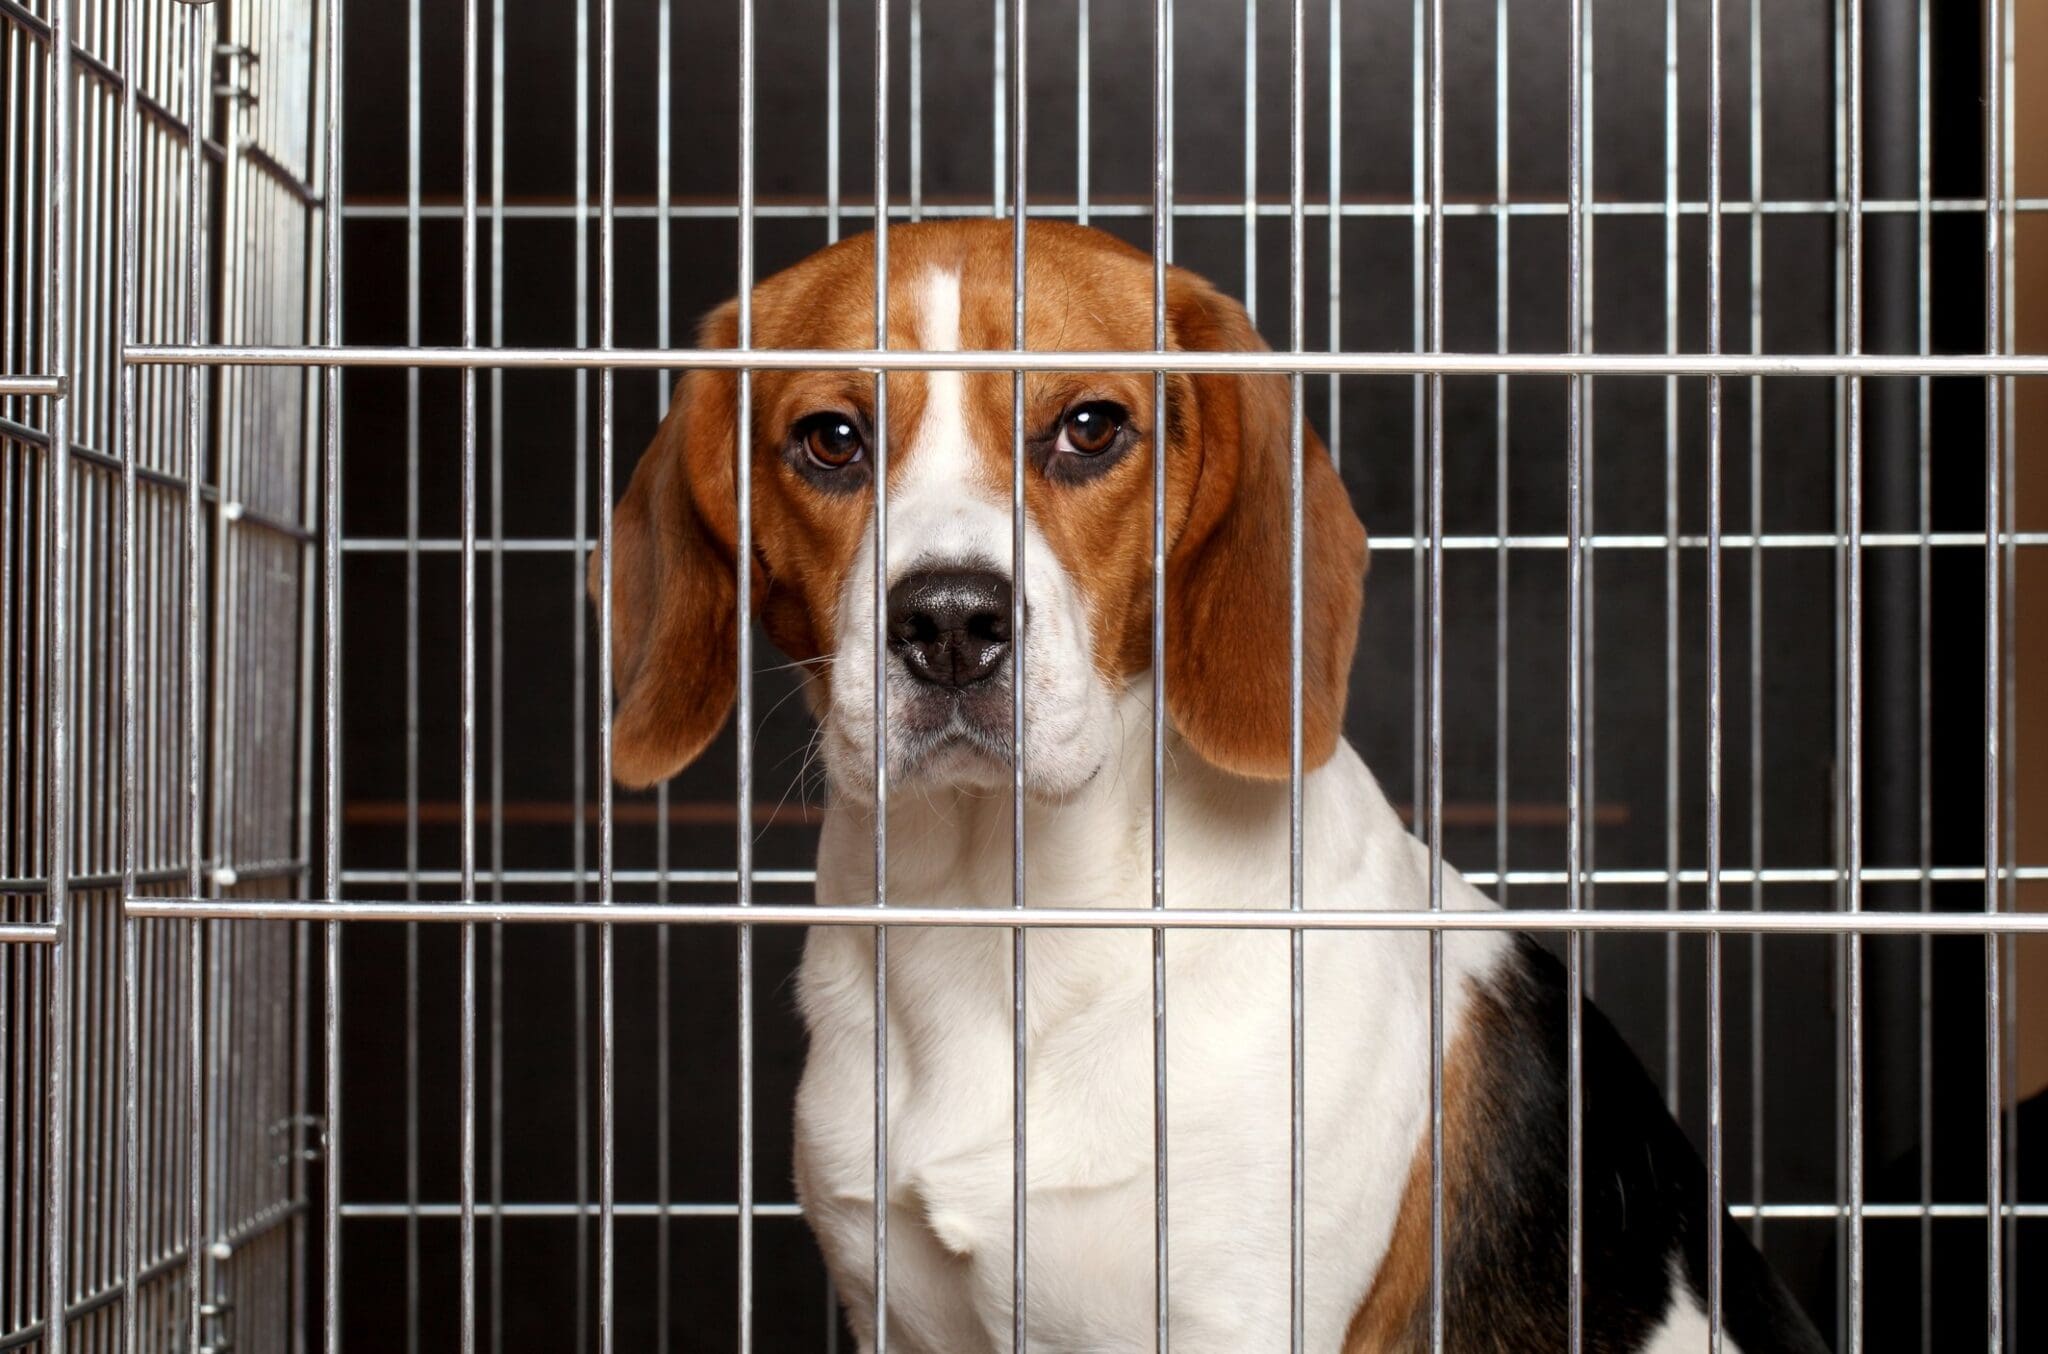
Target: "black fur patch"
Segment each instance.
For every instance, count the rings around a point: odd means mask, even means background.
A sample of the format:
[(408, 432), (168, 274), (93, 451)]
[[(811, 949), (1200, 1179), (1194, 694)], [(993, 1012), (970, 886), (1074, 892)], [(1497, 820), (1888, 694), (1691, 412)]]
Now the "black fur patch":
[[(1568, 1342), (1568, 1228), (1567, 1013), (1564, 969), (1557, 959), (1524, 937), (1494, 986), (1477, 992), (1469, 1016), (1471, 1105), (1462, 1107), (1465, 1140), (1458, 1153), (1446, 1235), (1446, 1348), (1459, 1351), (1562, 1350)], [(1583, 1258), (1585, 1270), (1584, 1349), (1590, 1354), (1637, 1350), (1677, 1299), (1672, 1283), (1674, 1256), (1696, 1298), (1706, 1292), (1706, 1170), (1643, 1068), (1608, 1021), (1588, 1002), (1583, 1019)], [(1722, 1218), (1724, 1334), (1745, 1354), (1818, 1354), (1828, 1347), (1737, 1224)], [(1427, 1348), (1427, 1305), (1418, 1334)]]

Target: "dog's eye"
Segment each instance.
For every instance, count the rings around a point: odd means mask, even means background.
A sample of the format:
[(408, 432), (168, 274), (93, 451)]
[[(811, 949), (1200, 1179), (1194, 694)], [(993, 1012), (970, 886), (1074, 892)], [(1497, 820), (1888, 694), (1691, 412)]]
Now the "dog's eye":
[(841, 469), (859, 460), (864, 450), (864, 441), (859, 427), (850, 416), (829, 412), (811, 415), (799, 422), (794, 431), (793, 439), (813, 464), (828, 471)]
[(1111, 449), (1124, 429), (1128, 415), (1123, 406), (1107, 401), (1097, 401), (1076, 406), (1064, 415), (1056, 449), (1086, 456), (1095, 456)]

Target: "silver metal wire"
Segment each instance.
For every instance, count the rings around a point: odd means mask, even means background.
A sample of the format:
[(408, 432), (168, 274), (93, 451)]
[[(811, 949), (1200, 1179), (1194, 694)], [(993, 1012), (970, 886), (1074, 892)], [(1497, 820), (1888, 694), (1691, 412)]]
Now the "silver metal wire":
[(58, 263), (44, 268), (47, 370), (54, 384), (48, 402), (50, 610), (59, 620), (48, 629), (45, 687), (47, 702), (47, 918), (54, 935), (48, 955), (45, 1025), (47, 1089), (44, 1216), (44, 1349), (50, 1354), (64, 1354), (69, 1332), (71, 1238), (67, 1235), (70, 1218), (71, 1046), (71, 972), (76, 951), (70, 908), (73, 789), (71, 774), (72, 703), (68, 596), (72, 578), (71, 447), (71, 278), (62, 252), (70, 234), (70, 196), (72, 189), (72, 45), (65, 4), (51, 6), (43, 126), (48, 142), (45, 239)]
[[(889, 424), (887, 372), (875, 371), (872, 621), (875, 649), (873, 656), (874, 780), (874, 893), (877, 912), (888, 906), (888, 739), (879, 735), (887, 726), (887, 661), (888, 515), (887, 511)], [(885, 1354), (888, 1346), (889, 1072), (888, 927), (878, 924), (874, 927), (873, 1238), (873, 1275), (876, 1354)], [(889, 140), (889, 0), (876, 0), (873, 125), (875, 348), (888, 348), (889, 290), (888, 258)]]
[[(1305, 455), (1302, 375), (1295, 373), (1289, 379), (1289, 620), (1290, 642), (1289, 741), (1289, 910), (1298, 913), (1304, 908), (1305, 873), (1303, 806), (1304, 554), (1305, 517), (1304, 508)], [(1299, 1354), (1305, 1346), (1307, 1265), (1306, 1238), (1307, 1187), (1304, 933), (1296, 929), (1289, 936), (1290, 1002), (1290, 1349)], [(1303, 25), (1304, 0), (1293, 0), (1290, 33), (1290, 113), (1289, 120), (1291, 217), (1289, 235), (1289, 345), (1299, 351), (1305, 344), (1305, 259), (1306, 107)], [(1254, 138), (1247, 127), (1247, 148)]]
[[(1156, 915), (1166, 909), (1166, 650), (1167, 542), (1165, 523), (1168, 478), (1162, 439), (1156, 439), (1153, 453), (1151, 595), (1151, 909)], [(1151, 933), (1152, 1119), (1153, 1138), (1154, 1354), (1167, 1354), (1170, 1332), (1170, 1204), (1166, 931), (1162, 928)], [(1168, 343), (1167, 280), (1170, 255), (1173, 194), (1171, 146), (1172, 75), (1171, 0), (1154, 0), (1152, 61), (1151, 236), (1153, 262), (1152, 331), (1154, 354), (1164, 354)], [(1153, 422), (1156, 430), (1170, 427), (1166, 373), (1153, 369)]]
[[(1984, 945), (1987, 1341), (1990, 1349), (2004, 1348), (2004, 1232), (1999, 1216), (2004, 1193), (2002, 1098), (2001, 952), (1995, 937), (1987, 936)], [(2005, 181), (2003, 100), (2005, 89), (2004, 48), (2006, 39), (2001, 0), (1987, 0), (1985, 15), (1984, 119), (1986, 211), (1985, 294), (1985, 362), (2004, 351), (2001, 311), (2004, 267), (2003, 234), (2007, 226), (2001, 208)], [(2002, 643), (2000, 595), (2003, 581), (2001, 551), (1988, 539), (1985, 548), (1984, 807), (1985, 912), (1999, 914), (2001, 897), (1996, 875), (2000, 860)], [(1985, 377), (1985, 470), (1984, 521), (1989, 532), (2004, 521), (2002, 461), (2005, 451), (2001, 414), (2002, 386), (1995, 376)]]
[[(1724, 817), (1723, 790), (1723, 650), (1724, 390), (1721, 378), (1709, 378), (1707, 420), (1708, 493), (1707, 608), (1706, 908), (1710, 913), (1721, 910)], [(1723, 946), (1719, 933), (1706, 941), (1707, 1121), (1707, 1284), (1708, 1354), (1721, 1354), (1724, 1338), (1725, 1241), (1719, 1222), (1726, 1207), (1723, 1072)], [(1722, 6), (1719, 0), (1709, 3), (1709, 139), (1708, 190), (1711, 208), (1708, 219), (1707, 346), (1711, 354), (1723, 349), (1724, 247), (1721, 205), (1723, 166)], [(1677, 611), (1673, 571), (1672, 610)]]
[[(1911, 914), (1780, 911), (1742, 914), (1621, 910), (1525, 909), (1510, 913), (1413, 910), (1309, 909), (1302, 913), (1234, 908), (1175, 908), (1167, 918), (1150, 909), (1036, 905), (1025, 911), (889, 904), (890, 925), (1014, 926), (1071, 929), (1379, 931), (1467, 931), (1628, 933), (1861, 935), (2029, 935), (2048, 932), (2048, 914)], [(336, 905), (313, 900), (151, 897), (136, 899), (131, 908), (139, 917), (262, 920), (458, 921), (469, 915), (507, 923), (583, 921), (571, 901), (495, 904), (353, 899)], [(874, 926), (875, 905), (754, 904), (744, 913), (734, 903), (616, 904), (606, 924), (779, 925)]]
[[(1863, 569), (1863, 388), (1853, 375), (1846, 381), (1842, 505), (1844, 532), (1844, 601), (1840, 618), (1845, 631), (1843, 677), (1843, 843), (1845, 870), (1843, 905), (1852, 912), (1863, 907)], [(1863, 950), (1859, 937), (1845, 939), (1847, 1208), (1847, 1349), (1856, 1354), (1863, 1348), (1865, 1316), (1865, 1234), (1862, 1215), (1865, 1189), (1864, 983)], [(1846, 142), (1847, 209), (1842, 225), (1846, 235), (1843, 350), (1852, 356), (1863, 351), (1864, 220), (1857, 207), (1863, 196), (1863, 0), (1843, 0), (1845, 21), (1842, 27), (1844, 104), (1837, 123)]]
[[(1012, 909), (1026, 908), (1026, 725), (1027, 509), (1025, 468), (1026, 377), (1020, 369), (1012, 376), (1011, 463), (1012, 530), (1010, 614)], [(1027, 1349), (1028, 1318), (1027, 961), (1027, 931), (1020, 927), (1011, 932), (1012, 1193), (1011, 1350), (1020, 1354)], [(1009, 93), (1014, 138), (1010, 163), (1012, 178), (1012, 347), (1020, 353), (1027, 347), (1028, 0), (1014, 0), (1012, 44), (1014, 56)]]
[[(477, 372), (465, 370), (461, 379), (459, 443), (461, 466), (460, 699), (461, 889), (464, 897), (476, 895), (477, 612)], [(460, 1129), (459, 1343), (463, 1354), (475, 1354), (477, 1346), (477, 981), (477, 938), (474, 924), (461, 928), (459, 1069)], [(480, 30), (477, 0), (465, 0), (462, 16), (462, 147), (461, 330), (464, 344), (475, 345), (478, 333), (478, 271), (477, 242)], [(603, 377), (608, 398), (611, 374)], [(601, 854), (601, 874), (610, 861)]]
[[(738, 1285), (737, 1342), (742, 1354), (751, 1354), (754, 1322), (755, 1042), (753, 1001), (754, 949), (752, 929), (742, 926), (737, 932), (738, 1147), (736, 1200)], [(737, 673), (736, 882), (741, 905), (753, 903), (754, 702), (751, 567), (736, 570), (736, 669)], [(741, 0), (738, 62), (740, 122), (737, 170), (741, 204), (737, 248), (738, 341), (742, 350), (752, 346), (755, 261), (755, 8), (753, 0)], [(737, 556), (742, 562), (753, 559), (752, 374), (744, 369), (738, 374), (736, 446)], [(610, 609), (606, 602), (604, 623), (609, 633)], [(660, 1279), (664, 1293), (668, 1282), (665, 1265)], [(667, 1159), (667, 1140), (664, 1136), (661, 1157)]]
[[(1427, 420), (1427, 485), (1429, 549), (1426, 587), (1429, 635), (1427, 688), (1421, 697), (1427, 722), (1426, 826), (1428, 841), (1428, 908), (1441, 914), (1444, 902), (1444, 548), (1444, 394), (1441, 374), (1428, 377)], [(1430, 1273), (1428, 1327), (1431, 1350), (1441, 1354), (1446, 1342), (1445, 1276), (1444, 1031), (1444, 940), (1442, 931), (1429, 932), (1429, 1145)], [(1427, 100), (1428, 104), (1429, 204), (1427, 337), (1431, 353), (1444, 348), (1444, 32), (1442, 0), (1429, 0)]]
[[(598, 926), (598, 1278), (597, 1321), (599, 1354), (612, 1354), (616, 1346), (616, 1176), (617, 1172), (616, 1065), (616, 966), (614, 927)], [(614, 118), (616, 38), (614, 0), (598, 0), (599, 83), (599, 188), (598, 341), (601, 348), (612, 345), (615, 322)], [(615, 372), (600, 371), (597, 439), (600, 573), (598, 672), (601, 686), (608, 683), (612, 665), (614, 393)], [(598, 905), (608, 909), (614, 902), (613, 745), (614, 726), (610, 701), (601, 697), (598, 702)], [(739, 780), (743, 787), (751, 783), (743, 735)], [(746, 858), (741, 857), (741, 890), (746, 889)], [(743, 1269), (742, 1295), (748, 1282), (749, 1265)], [(748, 1352), (743, 1319), (741, 1351)], [(466, 189), (473, 203), (473, 183)]]
[(2048, 375), (2048, 355), (2000, 353), (1982, 356), (1747, 354), (1510, 353), (1142, 352), (1039, 350), (1018, 354), (1006, 349), (956, 351), (780, 349), (775, 350), (530, 348), (476, 349), (437, 347), (136, 344), (125, 351), (128, 361), (144, 365), (201, 366), (213, 365), (621, 370), (703, 369), (999, 372), (1085, 369), (1128, 372), (1415, 376), (1681, 376), (1838, 378), (1969, 377), (1984, 379)]
[[(1584, 525), (1584, 377), (1572, 376), (1567, 395), (1567, 566), (1566, 893), (1568, 912), (1577, 913), (1583, 905), (1584, 733), (1583, 725), (1585, 562), (1581, 535)], [(1570, 1354), (1579, 1354), (1584, 1340), (1583, 1245), (1583, 1023), (1584, 941), (1579, 932), (1566, 935), (1568, 1204), (1567, 1327)], [(1586, 224), (1583, 207), (1587, 194), (1584, 26), (1586, 19), (1584, 0), (1570, 0), (1567, 31), (1570, 48), (1567, 107), (1569, 216), (1567, 240), (1568, 335), (1575, 357), (1584, 350)]]

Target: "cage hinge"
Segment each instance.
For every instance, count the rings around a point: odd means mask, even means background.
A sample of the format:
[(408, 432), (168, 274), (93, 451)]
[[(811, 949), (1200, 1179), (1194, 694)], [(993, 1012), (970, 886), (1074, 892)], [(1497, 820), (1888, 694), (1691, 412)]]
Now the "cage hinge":
[(212, 87), (215, 96), (228, 99), (246, 106), (253, 106), (261, 101), (255, 90), (241, 80), (245, 67), (260, 63), (260, 58), (254, 50), (242, 44), (221, 43), (215, 46), (214, 55), (224, 66), (223, 79)]
[(275, 1121), (268, 1126), (267, 1134), (272, 1137), (307, 1129), (312, 1131), (315, 1141), (305, 1146), (295, 1145), (274, 1155), (271, 1160), (272, 1167), (282, 1167), (295, 1161), (316, 1162), (323, 1158), (327, 1143), (327, 1121), (325, 1116), (310, 1114), (297, 1114)]

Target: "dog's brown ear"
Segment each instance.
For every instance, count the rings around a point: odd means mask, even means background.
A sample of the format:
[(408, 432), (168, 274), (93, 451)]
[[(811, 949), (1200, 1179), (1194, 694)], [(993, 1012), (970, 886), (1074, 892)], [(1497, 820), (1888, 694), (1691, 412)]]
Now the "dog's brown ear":
[[(1168, 567), (1166, 696), (1169, 713), (1185, 739), (1210, 763), (1245, 777), (1280, 778), (1290, 773), (1290, 630), (1289, 621), (1290, 445), (1288, 387), (1286, 377), (1220, 374), (1195, 377), (1193, 418), (1174, 417), (1181, 454), (1198, 461), (1184, 525), (1174, 544)], [(1303, 427), (1303, 758), (1306, 769), (1321, 765), (1333, 753), (1341, 731), (1367, 561), (1365, 531), (1319, 437)], [(1173, 347), (1194, 351), (1266, 350), (1244, 309), (1193, 274), (1173, 270), (1168, 298)]]
[[(678, 386), (668, 413), (642, 458), (613, 517), (612, 673), (617, 699), (613, 729), (615, 777), (624, 785), (639, 788), (670, 777), (697, 757), (725, 724), (737, 691), (736, 482), (735, 386), (730, 372), (691, 371)], [(729, 302), (706, 321), (700, 338), (704, 346), (732, 346), (733, 308)], [(594, 603), (600, 601), (600, 557), (592, 552), (587, 583)], [(752, 594), (757, 606), (763, 591), (757, 572)]]

